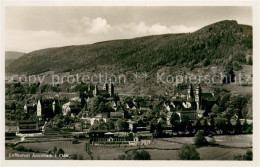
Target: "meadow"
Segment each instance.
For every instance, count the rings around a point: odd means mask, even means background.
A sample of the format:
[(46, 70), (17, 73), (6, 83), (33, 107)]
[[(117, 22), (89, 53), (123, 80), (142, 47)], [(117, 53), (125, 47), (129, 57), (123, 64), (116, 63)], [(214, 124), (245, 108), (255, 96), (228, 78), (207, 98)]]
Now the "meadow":
[[(175, 137), (171, 138), (158, 138), (153, 140), (150, 145), (146, 146), (96, 146), (90, 145), (89, 149), (94, 160), (112, 160), (117, 159), (119, 155), (130, 153), (134, 150), (145, 150), (149, 152), (152, 160), (178, 160), (178, 152), (184, 144), (193, 144), (193, 137)], [(215, 142), (216, 140), (216, 145), (211, 145), (197, 148), (197, 152), (198, 151), (202, 160), (233, 160), (234, 156), (241, 154), (245, 154), (247, 150), (252, 150), (252, 135), (227, 135), (225, 136), (214, 136)], [(73, 144), (69, 141), (55, 141), (35, 143), (23, 143), (19, 144), (29, 149), (29, 148), (36, 152), (46, 153), (50, 150), (55, 146), (58, 148), (62, 148), (66, 154), (72, 155), (73, 154), (82, 155), (85, 160), (90, 160), (91, 158), (85, 150), (86, 146), (86, 140), (80, 140), (78, 144)], [(9, 152), (16, 152), (13, 150), (7, 150), (6, 156), (7, 156)], [(210, 139), (207, 137), (208, 141)]]

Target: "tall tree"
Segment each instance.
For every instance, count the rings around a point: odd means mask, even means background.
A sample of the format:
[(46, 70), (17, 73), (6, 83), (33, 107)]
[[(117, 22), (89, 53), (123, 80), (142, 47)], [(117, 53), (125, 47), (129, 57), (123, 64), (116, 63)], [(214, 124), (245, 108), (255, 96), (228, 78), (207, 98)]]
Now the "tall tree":
[(180, 118), (178, 114), (174, 113), (171, 115), (170, 122), (171, 123), (173, 132), (178, 132), (180, 123)]
[(195, 135), (194, 140), (194, 144), (197, 146), (203, 146), (208, 144), (208, 143), (204, 135), (204, 131), (203, 130), (199, 130)]
[(196, 149), (193, 145), (184, 145), (181, 149), (179, 153), (178, 154), (180, 160), (200, 160), (200, 156)]
[(224, 70), (225, 75), (226, 75), (223, 79), (223, 83), (228, 84), (234, 82), (235, 78), (235, 75), (232, 62), (231, 61), (227, 63)]

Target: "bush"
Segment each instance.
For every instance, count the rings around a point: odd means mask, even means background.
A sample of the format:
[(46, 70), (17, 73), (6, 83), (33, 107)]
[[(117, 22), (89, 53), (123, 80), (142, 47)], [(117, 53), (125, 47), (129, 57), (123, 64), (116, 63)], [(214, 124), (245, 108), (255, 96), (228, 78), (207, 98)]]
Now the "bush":
[(196, 146), (203, 146), (208, 144), (208, 143), (205, 137), (204, 136), (204, 131), (202, 130), (200, 130), (195, 134), (194, 143)]
[(34, 152), (35, 151), (30, 148), (27, 148), (22, 145), (19, 146), (15, 149), (18, 151), (30, 152)]
[(72, 159), (76, 160), (78, 157), (78, 155), (76, 154), (72, 154), (71, 156), (71, 160)]
[(52, 153), (55, 154), (57, 150), (57, 147), (55, 145), (52, 150)]
[(253, 159), (253, 155), (252, 151), (247, 151), (245, 155), (244, 154), (244, 159), (247, 160), (252, 160)]
[(133, 158), (133, 154), (137, 153), (135, 152), (137, 151), (133, 151), (132, 154), (130, 153), (125, 154), (121, 155), (118, 156), (117, 160), (132, 160)]
[(200, 160), (200, 156), (196, 149), (193, 145), (184, 145), (181, 149), (179, 153), (178, 154), (180, 160)]
[(15, 144), (11, 143), (6, 145), (8, 146), (6, 147), (14, 148), (15, 146)]
[(56, 153), (57, 157), (58, 156), (65, 153), (63, 149), (59, 148), (57, 152)]
[(48, 154), (52, 154), (52, 150), (50, 148), (47, 153)]
[(21, 145), (17, 147), (16, 150), (19, 151), (29, 151), (22, 145)]
[(133, 159), (136, 160), (150, 160), (151, 158), (150, 154), (148, 154), (150, 153), (144, 150), (140, 151), (141, 152), (137, 151), (134, 151), (133, 154)]
[(245, 155), (238, 155), (234, 156), (234, 160), (252, 160), (253, 159), (253, 155), (252, 151), (247, 151)]
[(245, 118), (243, 125), (242, 124), (242, 129), (243, 133), (251, 134), (253, 129), (253, 125), (252, 124), (248, 124), (246, 119)]

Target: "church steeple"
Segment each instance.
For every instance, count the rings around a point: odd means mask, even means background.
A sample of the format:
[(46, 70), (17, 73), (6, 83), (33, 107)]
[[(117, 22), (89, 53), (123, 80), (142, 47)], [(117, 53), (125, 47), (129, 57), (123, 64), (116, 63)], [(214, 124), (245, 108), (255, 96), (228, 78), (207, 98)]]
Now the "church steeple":
[(189, 101), (193, 99), (194, 97), (193, 88), (191, 84), (188, 86), (187, 93), (187, 101)]
[(98, 87), (99, 86), (95, 85), (95, 89), (93, 91), (93, 95), (96, 96), (98, 95)]
[(55, 108), (56, 110), (56, 104), (55, 99), (52, 104), (52, 109), (54, 114), (56, 112)]
[(109, 87), (107, 83), (105, 82), (103, 87), (104, 88), (102, 89), (107, 91)]
[(109, 93), (110, 97), (113, 97), (114, 95), (114, 87), (113, 83), (110, 83), (109, 88)]
[(201, 102), (202, 90), (200, 85), (199, 83), (196, 89), (195, 98), (195, 99), (197, 107), (197, 110), (200, 110), (201, 106)]

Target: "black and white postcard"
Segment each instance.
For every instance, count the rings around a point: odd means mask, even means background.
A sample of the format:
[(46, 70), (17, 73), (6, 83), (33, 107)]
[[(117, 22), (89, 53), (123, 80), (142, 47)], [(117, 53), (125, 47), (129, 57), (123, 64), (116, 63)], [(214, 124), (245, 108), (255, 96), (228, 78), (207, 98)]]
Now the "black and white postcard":
[(125, 1), (77, 1), (35, 1), (1, 1), (1, 145), (1, 160), (3, 165), (15, 164), (19, 166), (33, 164), (37, 166), (61, 164), (66, 165), (79, 165), (92, 166), (96, 164), (106, 166), (116, 165), (125, 166), (146, 165), (181, 166), (186, 165), (197, 166), (203, 163), (207, 165), (259, 166), (258, 154), (259, 126), (259, 114), (257, 110), (257, 79), (259, 48), (259, 3), (254, 1), (226, 2), (193, 1), (189, 2), (173, 1)]

